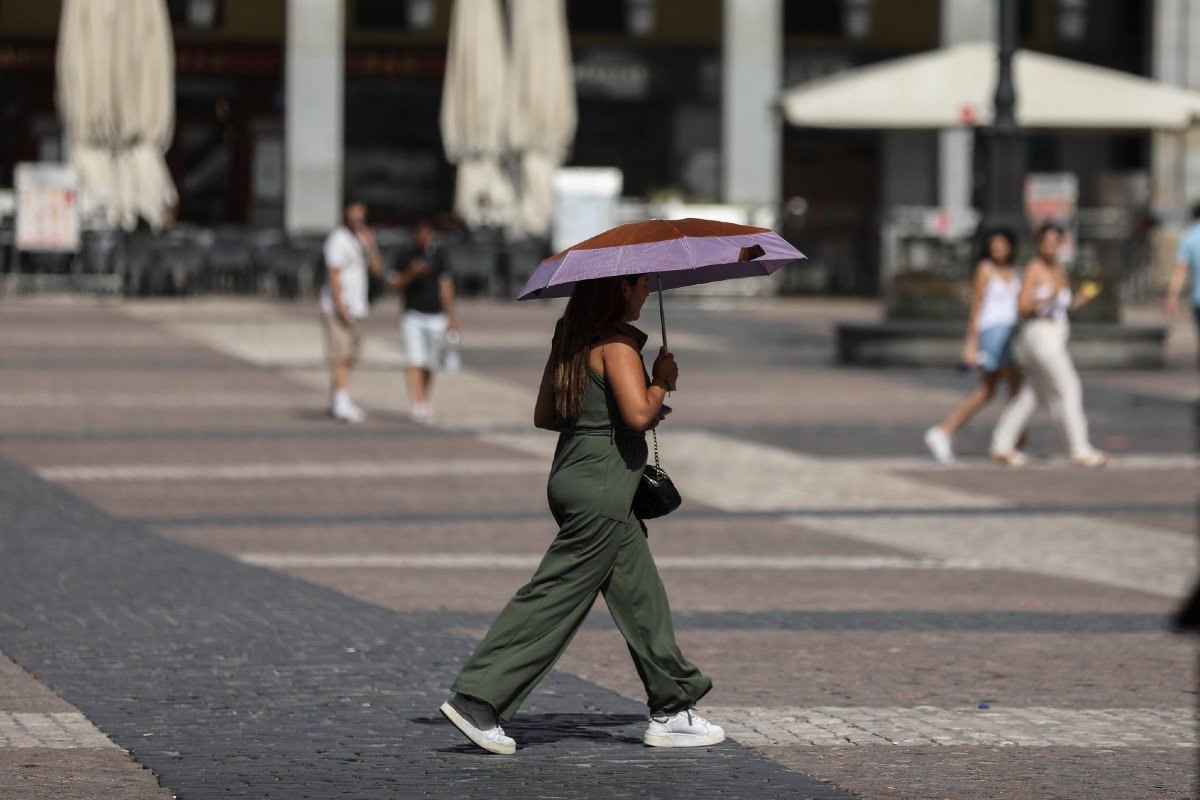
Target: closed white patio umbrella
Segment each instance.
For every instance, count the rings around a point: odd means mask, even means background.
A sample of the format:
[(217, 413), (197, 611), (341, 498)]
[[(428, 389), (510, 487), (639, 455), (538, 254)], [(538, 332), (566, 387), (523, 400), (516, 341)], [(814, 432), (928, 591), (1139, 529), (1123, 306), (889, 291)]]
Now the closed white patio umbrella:
[(520, 159), (520, 192), (515, 223), (525, 233), (536, 236), (548, 235), (553, 217), (553, 182), (555, 171), (568, 155), (576, 131), (577, 117), (572, 61), (563, 0), (513, 0), (513, 84), (509, 131), (510, 145)]
[(112, 148), (117, 138), (113, 93), (112, 66), (116, 52), (112, 40), (119, 0), (65, 0), (62, 8), (56, 57), (57, 104), (67, 143), (70, 162), (79, 175), (81, 189), (79, 198), (80, 212), (84, 219), (107, 218), (116, 193)]
[(123, 12), (118, 18), (114, 45), (119, 54), (115, 63), (118, 141), (115, 167), (119, 192), (120, 226), (128, 230), (134, 228), (140, 216), (156, 230), (161, 228), (169, 211), (176, 204), (178, 197), (163, 157), (172, 140), (174, 121), (174, 52), (169, 20), (163, 0), (121, 0)]
[[(991, 123), (997, 72), (996, 46), (988, 43), (968, 43), (859, 68), (807, 83), (781, 93), (780, 105), (786, 120), (794, 125), (833, 128), (909, 129), (935, 129)], [(1017, 89), (1016, 119), (1025, 127), (1050, 129), (1183, 130), (1200, 116), (1200, 93), (1125, 73), (1030, 51), (1018, 49), (1013, 59), (1014, 79)]]
[(509, 77), (507, 50), (499, 0), (456, 0), (452, 12), (440, 121), (444, 149), (448, 160), (458, 166), (454, 207), (455, 213), (470, 227), (507, 225), (511, 219), (513, 200), (512, 186), (502, 168), (501, 161), (506, 145)]
[(169, 21), (163, 0), (64, 0), (57, 58), (57, 100), (68, 141), (71, 162), (81, 177), (81, 212), (87, 218), (101, 218), (110, 225), (132, 231), (140, 217), (158, 230), (178, 198), (163, 157), (172, 137), (174, 118), (174, 57)]

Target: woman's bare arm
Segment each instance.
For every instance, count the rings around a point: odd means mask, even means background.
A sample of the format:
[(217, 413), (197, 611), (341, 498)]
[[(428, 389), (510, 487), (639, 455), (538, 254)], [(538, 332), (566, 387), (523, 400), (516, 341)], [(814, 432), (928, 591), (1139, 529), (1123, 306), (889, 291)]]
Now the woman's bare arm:
[(987, 261), (981, 261), (977, 267), (973, 283), (972, 300), (969, 313), (967, 335), (968, 340), (974, 340), (979, 334), (977, 325), (979, 312), (981, 308), (990, 276), (990, 267)]
[(973, 365), (977, 359), (979, 330), (978, 325), (978, 318), (990, 276), (990, 267), (988, 261), (981, 261), (977, 267), (974, 280), (971, 306), (969, 313), (967, 332), (962, 355), (962, 364)]
[[(667, 391), (665, 386), (673, 383), (674, 362), (671, 356), (661, 356), (657, 363), (662, 371), (650, 386), (646, 387), (643, 364), (639, 352), (633, 339), (624, 335), (619, 335), (601, 346), (604, 373), (616, 399), (623, 420), (632, 429), (642, 431), (648, 430), (657, 422)], [(669, 362), (669, 366), (662, 365)]]
[(1039, 309), (1034, 293), (1035, 289), (1044, 283), (1048, 272), (1037, 258), (1029, 262), (1025, 270), (1018, 299), (1018, 309), (1021, 316), (1026, 317), (1035, 317)]

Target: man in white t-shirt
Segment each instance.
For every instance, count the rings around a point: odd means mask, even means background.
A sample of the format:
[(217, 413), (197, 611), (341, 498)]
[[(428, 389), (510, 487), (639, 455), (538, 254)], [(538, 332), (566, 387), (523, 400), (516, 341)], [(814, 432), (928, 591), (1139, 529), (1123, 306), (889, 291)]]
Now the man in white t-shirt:
[(362, 422), (366, 414), (350, 399), (349, 386), (350, 374), (361, 353), (362, 340), (361, 323), (368, 315), (368, 271), (380, 279), (383, 274), (383, 265), (375, 240), (374, 232), (367, 224), (367, 209), (364, 203), (351, 201), (346, 204), (343, 225), (335, 229), (326, 239), (323, 250), (326, 269), (326, 279), (321, 291), (320, 303), (328, 357), (331, 370), (331, 398), (329, 414), (337, 420), (353, 423)]

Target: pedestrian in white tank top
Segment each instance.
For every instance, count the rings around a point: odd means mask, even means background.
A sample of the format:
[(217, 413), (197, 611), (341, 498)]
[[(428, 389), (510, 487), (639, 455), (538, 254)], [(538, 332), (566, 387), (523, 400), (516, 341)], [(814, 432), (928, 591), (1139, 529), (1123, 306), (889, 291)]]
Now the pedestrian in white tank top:
[(943, 464), (953, 463), (955, 457), (952, 442), (954, 434), (993, 398), (999, 381), (1003, 378), (1011, 399), (1021, 387), (1021, 376), (1012, 353), (1012, 343), (1018, 322), (1017, 299), (1022, 284), (1013, 267), (1016, 238), (1011, 231), (999, 229), (989, 233), (986, 239), (986, 254), (976, 267), (973, 288), (973, 295), (962, 359), (963, 364), (979, 370), (980, 380), (976, 388), (939, 424), (928, 429), (924, 435), (925, 443), (936, 460)]
[(1089, 441), (1087, 421), (1084, 414), (1080, 379), (1067, 350), (1069, 326), (1068, 311), (1082, 307), (1095, 296), (1095, 292), (1071, 293), (1067, 272), (1057, 261), (1063, 233), (1057, 225), (1048, 224), (1039, 229), (1036, 239), (1039, 253), (1026, 267), (1018, 304), (1021, 316), (1027, 320), (1021, 328), (1020, 339), (1028, 358), (1029, 380), (1004, 411), (993, 433), (991, 453), (995, 460), (1010, 466), (1021, 466), (1028, 462), (1026, 456), (1017, 449), (1017, 440), (1027, 425), (1039, 402), (1046, 404), (1059, 426), (1074, 463), (1083, 467), (1101, 467), (1107, 463), (1107, 456), (1093, 447)]

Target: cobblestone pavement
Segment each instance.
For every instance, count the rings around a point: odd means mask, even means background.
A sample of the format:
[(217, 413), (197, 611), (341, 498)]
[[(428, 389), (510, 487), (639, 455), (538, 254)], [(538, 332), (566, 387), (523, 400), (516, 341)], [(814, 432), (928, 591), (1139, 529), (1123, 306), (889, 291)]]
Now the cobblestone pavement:
[(959, 436), (960, 464), (938, 468), (924, 461), (920, 437), (971, 385), (949, 370), (852, 370), (831, 366), (830, 322), (877, 313), (862, 303), (668, 301), (682, 380), (660, 437), (665, 463), (686, 495), (682, 511), (650, 526), (683, 648), (716, 682), (702, 709), (737, 740), (704, 753), (647, 751), (638, 744), (645, 711), (639, 682), (613, 624), (600, 607), (511, 726), (521, 748), (512, 760), (488, 758), (463, 747), (435, 712), (456, 667), (553, 536), (543, 489), (553, 437), (529, 430), (528, 417), (557, 305), (466, 305), (465, 372), (441, 379), (434, 399), (444, 422), (429, 430), (406, 422), (400, 352), (388, 309), (376, 308), (354, 393), (371, 415), (365, 426), (339, 426), (325, 418), (319, 329), (309, 307), (241, 300), (129, 303), (26, 301), (4, 306), (0, 323), (0, 649), (20, 666), (0, 665), (0, 797), (318, 797), (447, 796), (578, 797), (1163, 798), (1192, 796), (1195, 647), (1167, 630), (1167, 616), (1196, 575), (1197, 384), (1190, 331), (1173, 330), (1168, 370), (1084, 375), (1093, 438), (1115, 455), (1111, 470), (1084, 473), (1066, 464), (1047, 418), (1032, 426), (1033, 469), (1002, 471), (983, 459), (993, 407)]

